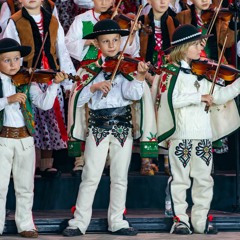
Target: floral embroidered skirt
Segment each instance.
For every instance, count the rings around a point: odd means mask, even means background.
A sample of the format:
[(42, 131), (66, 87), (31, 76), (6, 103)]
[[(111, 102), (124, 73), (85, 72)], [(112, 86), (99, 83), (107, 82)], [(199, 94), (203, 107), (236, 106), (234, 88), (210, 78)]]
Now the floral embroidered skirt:
[[(59, 125), (57, 121), (55, 112), (54, 108), (50, 109), (51, 110), (44, 111), (36, 107), (33, 107), (34, 111), (35, 127), (35, 134), (34, 138), (36, 147), (42, 150), (56, 150), (63, 149), (67, 147), (67, 142), (62, 140)], [(63, 94), (61, 88), (59, 88), (58, 91), (58, 100), (60, 107), (61, 114), (64, 122), (64, 103)], [(41, 90), (44, 91), (48, 88), (46, 84), (38, 84)]]

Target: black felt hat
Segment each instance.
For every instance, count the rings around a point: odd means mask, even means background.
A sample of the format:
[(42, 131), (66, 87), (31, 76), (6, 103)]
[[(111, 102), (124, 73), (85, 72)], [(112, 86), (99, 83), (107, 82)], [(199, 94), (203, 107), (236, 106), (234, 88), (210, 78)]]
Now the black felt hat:
[(20, 51), (21, 57), (27, 56), (31, 51), (31, 47), (29, 46), (21, 46), (16, 40), (9, 38), (4, 38), (0, 40), (0, 53), (3, 53), (16, 51)]
[(204, 35), (200, 32), (198, 30), (196, 27), (190, 24), (184, 24), (186, 25), (182, 25), (176, 28), (173, 34), (172, 38), (171, 47), (167, 48), (169, 49), (164, 50), (164, 52), (168, 53), (174, 49), (176, 47), (186, 43), (194, 41), (199, 40), (213, 36), (213, 34)]
[(122, 35), (120, 36), (125, 36), (129, 35), (130, 32), (127, 30), (125, 30), (121, 29), (117, 22), (113, 20), (107, 19), (106, 20), (102, 20), (96, 23), (93, 28), (93, 33), (87, 35), (82, 38), (85, 39), (94, 39), (99, 36), (102, 35), (108, 34), (112, 34), (116, 33)]

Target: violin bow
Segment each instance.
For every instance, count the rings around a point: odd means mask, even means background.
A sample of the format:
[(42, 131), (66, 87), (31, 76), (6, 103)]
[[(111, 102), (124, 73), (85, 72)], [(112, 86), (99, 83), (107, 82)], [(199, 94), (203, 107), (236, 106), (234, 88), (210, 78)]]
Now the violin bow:
[[(210, 95), (212, 95), (213, 94), (216, 83), (217, 76), (220, 69), (220, 67), (223, 55), (225, 51), (226, 41), (227, 43), (228, 33), (225, 38), (223, 46), (218, 62), (214, 75), (212, 82), (211, 88), (209, 94)], [(210, 106), (206, 105), (204, 110), (208, 113)]]
[(130, 34), (129, 34), (122, 51), (121, 52), (119, 56), (119, 58), (112, 75), (110, 79), (110, 81), (111, 85), (113, 81), (117, 72), (121, 62), (123, 58), (123, 55), (128, 43), (136, 25), (139, 17), (143, 8), (142, 4), (141, 6), (140, 4), (138, 11), (138, 12), (134, 21), (134, 23), (131, 29)]
[(220, 10), (221, 6), (223, 2), (223, 0), (221, 0), (217, 9), (216, 10), (216, 11), (211, 21), (207, 30), (207, 34), (211, 34), (209, 33), (211, 32), (217, 17)]
[(26, 90), (25, 94), (27, 94), (29, 90), (34, 74), (35, 71), (40, 58), (42, 52), (47, 38), (48, 37), (48, 33), (47, 31), (43, 40), (42, 45), (40, 49), (39, 53), (37, 57), (37, 59), (31, 73), (27, 89)]
[(121, 2), (122, 4), (122, 0), (120, 0), (115, 8), (114, 12), (112, 14), (111, 19), (112, 21), (115, 16), (116, 14), (117, 16), (118, 10), (119, 9)]

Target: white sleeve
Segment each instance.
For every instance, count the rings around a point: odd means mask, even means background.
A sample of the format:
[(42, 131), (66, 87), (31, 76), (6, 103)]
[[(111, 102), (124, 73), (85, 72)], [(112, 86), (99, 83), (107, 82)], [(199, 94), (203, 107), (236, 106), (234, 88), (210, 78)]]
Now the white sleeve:
[(11, 38), (15, 40), (21, 44), (20, 39), (18, 35), (18, 34), (14, 21), (11, 19), (10, 19), (5, 30), (4, 35), (3, 33), (3, 38)]
[(10, 18), (11, 14), (11, 12), (9, 8), (7, 3), (5, 1), (2, 5), (0, 15), (0, 28), (1, 26), (0, 39), (4, 38), (3, 37), (3, 35), (7, 25), (8, 19)]
[(85, 40), (81, 39), (83, 38), (82, 30), (83, 28), (83, 24), (80, 18), (76, 17), (69, 29), (67, 34), (66, 35), (65, 40), (66, 46), (69, 52), (70, 56), (79, 61), (81, 61), (82, 60), (84, 55), (83, 52), (86, 48), (86, 46), (84, 49)]
[(77, 102), (77, 107), (82, 107), (85, 103), (89, 102), (92, 97), (95, 94), (90, 91), (90, 86), (91, 88), (92, 84), (91, 82), (88, 86), (84, 87), (79, 95)]
[(233, 99), (239, 95), (240, 91), (240, 78), (239, 78), (236, 80), (231, 84), (225, 87), (221, 87), (217, 85), (215, 87), (213, 94), (213, 102), (216, 104), (223, 104)]
[(122, 94), (125, 99), (132, 100), (140, 100), (143, 94), (144, 82), (145, 81), (140, 81), (136, 79), (135, 79), (131, 81), (124, 81), (122, 85)]
[[(76, 75), (76, 71), (71, 59), (69, 53), (65, 44), (64, 31), (60, 23), (59, 24), (57, 40), (57, 44), (56, 48), (57, 52), (57, 56), (59, 61), (60, 66), (60, 70), (66, 72), (64, 73)], [(72, 81), (70, 81), (67, 79), (60, 83), (62, 84), (64, 88), (64, 90), (70, 90), (72, 87)]]
[(42, 110), (48, 110), (52, 108), (56, 97), (57, 97), (57, 92), (59, 85), (60, 84), (53, 83), (49, 86), (45, 92), (42, 92), (37, 83), (31, 83), (30, 91), (30, 95), (32, 103)]

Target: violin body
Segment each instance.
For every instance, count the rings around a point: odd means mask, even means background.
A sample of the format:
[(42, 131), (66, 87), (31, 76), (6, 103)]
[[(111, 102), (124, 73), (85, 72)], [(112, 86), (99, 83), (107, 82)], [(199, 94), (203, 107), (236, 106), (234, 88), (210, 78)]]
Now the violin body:
[[(214, 61), (209, 59), (206, 59), (202, 60), (192, 61), (192, 72), (196, 74), (196, 75), (205, 76), (207, 79), (212, 80), (214, 76), (216, 68), (217, 68), (217, 63)], [(230, 82), (235, 80), (240, 72), (239, 70), (229, 65), (221, 64), (220, 67), (219, 71), (217, 75), (220, 78), (226, 81), (226, 82)]]
[[(117, 13), (113, 18), (119, 25), (121, 29), (130, 29), (131, 27), (131, 21), (134, 21), (136, 16), (135, 14), (131, 13), (123, 14), (121, 10), (118, 9)], [(114, 8), (110, 8), (109, 10), (101, 14), (99, 17), (100, 20), (109, 19), (111, 19), (113, 14), (114, 14)], [(151, 26), (147, 26), (141, 23), (140, 23), (143, 30), (148, 34), (152, 34), (153, 32)]]
[[(215, 12), (216, 14), (216, 9), (215, 5), (211, 5), (209, 9), (208, 10), (204, 10), (201, 15), (201, 19), (202, 19), (204, 25), (208, 25), (211, 21), (213, 19)], [(217, 18), (218, 19), (220, 19), (224, 21), (230, 21), (233, 16), (233, 13), (228, 10), (230, 9), (226, 8), (221, 8), (218, 13)]]
[[(29, 69), (25, 68), (22, 68), (18, 73), (13, 76), (12, 77), (13, 84), (16, 86), (25, 85), (25, 84), (29, 84), (32, 82), (43, 83), (47, 83), (51, 81), (51, 80), (55, 78), (56, 73), (55, 71), (50, 69), (46, 70), (42, 69), (37, 69), (32, 73), (30, 73)], [(74, 81), (80, 81), (80, 77), (78, 76), (72, 76), (72, 74), (68, 74), (69, 79), (71, 79)]]
[[(138, 67), (138, 64), (140, 61), (144, 61), (143, 58), (139, 57), (140, 58), (133, 58), (127, 54), (124, 54), (124, 55), (120, 63), (118, 70), (122, 73), (127, 75), (128, 74), (137, 71)], [(104, 62), (103, 66), (102, 66), (105, 72), (113, 72), (113, 71), (118, 63), (119, 59), (117, 57), (116, 59), (111, 59)], [(148, 64), (150, 70), (159, 75), (162, 71), (162, 69), (157, 68), (154, 66), (150, 64)]]

